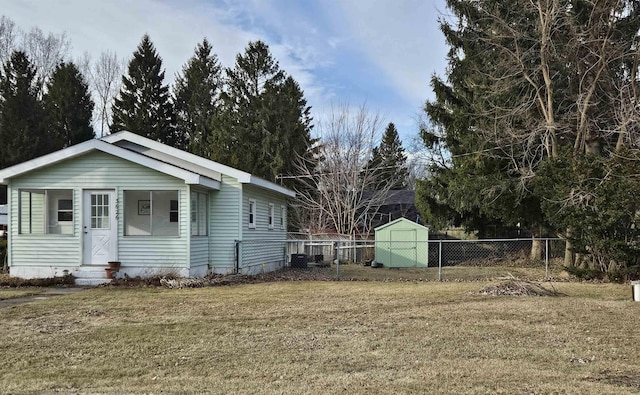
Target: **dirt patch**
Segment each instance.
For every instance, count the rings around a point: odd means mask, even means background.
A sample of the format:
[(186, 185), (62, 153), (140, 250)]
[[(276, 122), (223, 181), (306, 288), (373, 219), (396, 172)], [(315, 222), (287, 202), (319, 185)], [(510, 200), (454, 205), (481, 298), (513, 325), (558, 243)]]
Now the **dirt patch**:
[(179, 278), (168, 276), (161, 276), (143, 279), (127, 277), (115, 280), (111, 283), (103, 286), (109, 287), (114, 286), (136, 287), (155, 286), (161, 286), (169, 288), (196, 288), (212, 286), (222, 286), (284, 281), (331, 281), (335, 280), (335, 272), (329, 268), (312, 267), (304, 269), (285, 269), (280, 271), (265, 273), (254, 275), (232, 274), (222, 275), (212, 275), (202, 279), (184, 278)]
[(625, 372), (619, 371), (604, 370), (597, 377), (589, 379), (590, 381), (599, 382), (603, 382), (608, 384), (617, 386), (631, 388), (629, 389), (640, 391), (640, 373), (635, 371), (629, 371)]
[(548, 289), (539, 283), (535, 282), (517, 279), (509, 279), (497, 284), (486, 287), (475, 293), (481, 295), (506, 296), (565, 296), (554, 288)]

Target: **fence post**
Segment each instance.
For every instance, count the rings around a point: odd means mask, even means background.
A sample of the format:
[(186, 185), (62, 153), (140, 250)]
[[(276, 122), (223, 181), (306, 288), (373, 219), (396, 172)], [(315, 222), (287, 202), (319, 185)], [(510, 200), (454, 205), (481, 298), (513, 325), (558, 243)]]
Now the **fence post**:
[(339, 280), (340, 278), (340, 267), (339, 248), (339, 242), (334, 242), (335, 249), (334, 252), (334, 260), (336, 263), (336, 279)]
[(438, 281), (442, 281), (442, 239), (440, 239), (439, 242), (439, 247), (438, 266)]
[(548, 280), (549, 276), (549, 238), (546, 238), (545, 243), (545, 269), (546, 277)]

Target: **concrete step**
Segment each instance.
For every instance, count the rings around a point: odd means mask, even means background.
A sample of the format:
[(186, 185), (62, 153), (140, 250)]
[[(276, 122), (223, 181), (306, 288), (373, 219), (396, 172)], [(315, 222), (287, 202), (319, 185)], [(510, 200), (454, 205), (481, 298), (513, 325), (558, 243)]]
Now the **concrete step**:
[(103, 278), (77, 278), (76, 276), (75, 281), (75, 285), (78, 286), (97, 286), (99, 285), (111, 283), (112, 281), (111, 279)]
[(97, 266), (93, 266), (89, 267), (81, 267), (76, 271), (72, 272), (75, 278), (75, 284), (79, 286), (97, 286), (103, 284), (109, 283), (113, 280), (107, 278), (105, 267)]

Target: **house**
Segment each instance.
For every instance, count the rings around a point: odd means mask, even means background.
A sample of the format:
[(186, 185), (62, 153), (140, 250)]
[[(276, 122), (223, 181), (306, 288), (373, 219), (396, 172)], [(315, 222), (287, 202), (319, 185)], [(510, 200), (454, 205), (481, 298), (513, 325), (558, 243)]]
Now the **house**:
[(4, 204), (0, 205), (0, 239), (4, 239), (7, 237), (8, 221), (8, 205)]
[(201, 277), (210, 273), (251, 272), (273, 270), (284, 265), (286, 260), (283, 246), (273, 243), (263, 244), (258, 252), (239, 254), (238, 241), (257, 244), (262, 240), (286, 240), (287, 199), (296, 195), (292, 191), (239, 170), (188, 153), (129, 132), (123, 131), (98, 139), (90, 140), (0, 171), (0, 183), (8, 185), (9, 225), (8, 260), (11, 275), (25, 278), (52, 277), (68, 273), (80, 278), (97, 278), (96, 283), (105, 280), (105, 269), (109, 261), (121, 261), (120, 275), (137, 276), (152, 276), (167, 273), (191, 277)]
[[(389, 190), (384, 197), (384, 199), (379, 206), (376, 205), (373, 209), (368, 212), (365, 221), (365, 225), (366, 229), (375, 229), (375, 228), (399, 218), (405, 218), (415, 222), (419, 222), (419, 215), (415, 203), (415, 190)], [(369, 199), (374, 195), (370, 191), (363, 195), (364, 199)]]

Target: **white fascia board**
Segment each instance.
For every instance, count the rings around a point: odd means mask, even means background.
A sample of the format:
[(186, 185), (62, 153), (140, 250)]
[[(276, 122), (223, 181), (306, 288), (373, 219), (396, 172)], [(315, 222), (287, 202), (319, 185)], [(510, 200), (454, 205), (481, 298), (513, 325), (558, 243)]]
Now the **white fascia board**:
[(210, 169), (237, 179), (239, 183), (255, 185), (262, 188), (284, 194), (289, 197), (295, 197), (295, 192), (269, 181), (265, 180), (246, 172), (201, 157), (158, 142), (136, 134), (126, 131), (121, 131), (104, 137), (100, 140), (113, 144), (123, 140), (149, 148), (197, 165)]
[(177, 157), (164, 152), (160, 151), (126, 140), (121, 140), (116, 145), (123, 148), (131, 150), (138, 153), (185, 169), (202, 175), (215, 180), (221, 181), (221, 173), (209, 167), (205, 167), (195, 163)]
[(113, 144), (119, 141), (124, 140), (155, 150), (180, 159), (218, 172), (232, 177), (243, 183), (248, 183), (251, 176), (251, 174), (245, 172), (204, 158), (187, 152), (127, 131), (122, 131), (103, 137), (102, 140)]
[(286, 188), (260, 178), (259, 177), (251, 176), (250, 179), (249, 184), (257, 186), (263, 188), (281, 193), (289, 197), (296, 197), (296, 193)]
[(219, 190), (221, 185), (220, 181), (214, 180), (210, 178), (203, 176), (199, 176), (199, 178), (198, 182), (193, 185), (198, 185), (211, 189)]
[(98, 150), (123, 159), (127, 160), (172, 176), (183, 180), (188, 184), (202, 185), (208, 188), (219, 189), (221, 184), (217, 181), (200, 175), (145, 156), (113, 145), (100, 140), (93, 139), (28, 161), (0, 170), (0, 184), (7, 184), (9, 179), (24, 174), (42, 167), (49, 166), (65, 160), (80, 156), (94, 150)]
[(0, 171), (0, 184), (7, 184), (9, 178), (15, 177), (31, 171), (41, 167), (51, 165), (67, 159), (82, 155), (96, 148), (98, 144), (105, 144), (98, 140), (92, 139), (58, 151), (6, 168)]
[(99, 141), (100, 143), (97, 149), (104, 152), (138, 164), (177, 178), (184, 180), (186, 184), (199, 185), (213, 189), (220, 189), (220, 182), (201, 175), (172, 165), (120, 147), (107, 143), (103, 141)]

